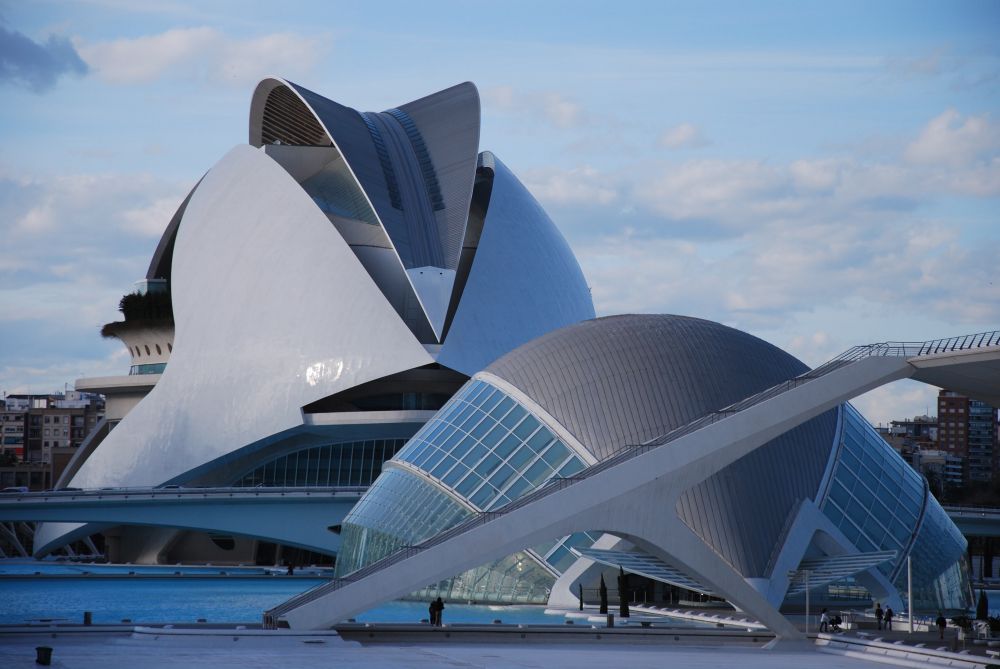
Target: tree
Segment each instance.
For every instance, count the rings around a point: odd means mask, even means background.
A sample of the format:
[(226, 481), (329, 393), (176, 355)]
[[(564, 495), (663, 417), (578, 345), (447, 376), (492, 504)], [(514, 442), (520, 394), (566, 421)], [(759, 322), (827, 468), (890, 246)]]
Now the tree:
[(600, 604), (600, 608), (599, 612), (602, 614), (608, 614), (608, 592), (602, 572), (601, 576), (599, 590)]
[(620, 617), (627, 618), (630, 616), (627, 593), (627, 578), (620, 564), (620, 572), (618, 578), (619, 606), (620, 606)]
[(989, 614), (989, 604), (985, 589), (981, 589), (979, 599), (976, 608), (976, 620), (988, 620)]

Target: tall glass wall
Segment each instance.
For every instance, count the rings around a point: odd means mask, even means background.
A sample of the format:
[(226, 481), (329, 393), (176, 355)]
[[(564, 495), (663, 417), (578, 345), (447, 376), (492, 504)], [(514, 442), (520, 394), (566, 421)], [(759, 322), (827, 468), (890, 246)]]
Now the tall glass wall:
[(833, 479), (828, 493), (821, 506), (824, 512), (861, 552), (897, 550), (897, 559), (878, 567), (891, 579), (902, 563), (916, 528), (925, 497), (925, 481), (885, 441), (851, 405), (847, 404), (843, 413), (842, 448), (833, 473)]
[[(965, 612), (973, 603), (973, 595), (965, 558), (967, 541), (935, 498), (929, 496), (928, 503), (921, 526), (911, 553), (914, 594), (914, 606), (915, 610)], [(895, 584), (905, 599), (907, 590), (907, 573), (904, 567), (896, 578)]]
[[(416, 543), (450, 527), (472, 513), (497, 509), (557, 476), (569, 477), (586, 467), (582, 460), (514, 399), (488, 383), (476, 379), (466, 384), (407, 444), (395, 459), (430, 475), (442, 489), (423, 480), (403, 467), (388, 462), (386, 470), (345, 520), (342, 533), (344, 549), (338, 560), (337, 574), (345, 574), (382, 557), (401, 546)], [(594, 538), (583, 532), (507, 558), (437, 585), (432, 591), (458, 598), (485, 601), (544, 601), (555, 578), (552, 568), (563, 569), (575, 559), (568, 550), (572, 546), (593, 544)], [(434, 500), (436, 512), (426, 514), (432, 524), (420, 524), (418, 531), (410, 527), (425, 500)], [(549, 564), (543, 566), (536, 561), (534, 554)]]
[(842, 445), (828, 493), (821, 505), (822, 510), (861, 552), (897, 550), (897, 559), (879, 567), (905, 597), (907, 576), (905, 566), (907, 554), (912, 556), (915, 608), (928, 611), (964, 609), (971, 604), (972, 597), (965, 560), (966, 540), (937, 501), (927, 490), (925, 480), (903, 460), (853, 407), (847, 404), (843, 413)]
[(347, 574), (396, 551), (404, 546), (418, 543), (460, 522), (474, 513), (437, 487), (405, 470), (394, 468), (389, 465), (342, 522), (342, 548), (337, 558), (336, 572), (338, 576)]
[(395, 455), (407, 441), (403, 439), (383, 439), (332, 444), (299, 450), (276, 458), (257, 467), (240, 478), (233, 486), (239, 487), (347, 486), (369, 486), (381, 472), (383, 463)]

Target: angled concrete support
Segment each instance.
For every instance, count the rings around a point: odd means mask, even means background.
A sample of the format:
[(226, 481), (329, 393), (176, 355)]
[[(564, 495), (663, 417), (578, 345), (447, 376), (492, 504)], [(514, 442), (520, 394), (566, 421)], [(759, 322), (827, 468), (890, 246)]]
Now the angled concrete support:
[(604, 469), (510, 511), (484, 515), (482, 523), (388, 565), (376, 573), (345, 584), (327, 594), (307, 596), (274, 612), (291, 627), (314, 628), (330, 627), (341, 620), (387, 600), (400, 597), (429, 582), (435, 582), (538, 542), (584, 530), (600, 529), (625, 536), (645, 550), (692, 573), (785, 638), (799, 638), (800, 634), (770, 603), (677, 518), (676, 505), (679, 494), (781, 434), (836, 405), (873, 388), (910, 375), (913, 369), (903, 358), (878, 357), (855, 361), (705, 426), (670, 442)]

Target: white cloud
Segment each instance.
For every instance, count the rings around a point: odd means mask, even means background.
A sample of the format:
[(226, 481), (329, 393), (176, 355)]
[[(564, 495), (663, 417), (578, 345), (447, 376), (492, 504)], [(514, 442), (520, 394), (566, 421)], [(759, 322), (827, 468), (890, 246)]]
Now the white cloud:
[(51, 202), (47, 201), (39, 204), (33, 207), (22, 217), (18, 220), (16, 228), (29, 233), (44, 233), (52, 229), (55, 225), (53, 206)]
[(126, 210), (120, 215), (125, 222), (123, 228), (142, 236), (159, 238), (183, 200), (183, 196), (157, 198), (145, 206)]
[(549, 203), (570, 203), (578, 205), (593, 204), (608, 205), (617, 198), (618, 193), (612, 184), (608, 182), (604, 175), (590, 166), (583, 166), (567, 170), (538, 170), (525, 172), (524, 178), (529, 190), (537, 197)]
[(700, 148), (708, 145), (711, 143), (704, 135), (701, 129), (693, 124), (689, 123), (683, 123), (666, 130), (659, 138), (658, 143), (661, 147), (672, 150)]
[(906, 158), (916, 164), (964, 167), (996, 152), (1000, 147), (1000, 128), (986, 115), (963, 117), (956, 109), (949, 109), (930, 121), (906, 150)]
[(893, 420), (900, 420), (922, 415), (936, 415), (938, 388), (913, 381), (901, 381), (882, 386), (852, 400), (852, 404), (874, 425), (887, 425)]
[(582, 106), (577, 102), (556, 91), (522, 91), (509, 86), (496, 86), (483, 91), (482, 95), (488, 109), (493, 112), (521, 115), (534, 119), (541, 120), (552, 126), (563, 129), (577, 127), (585, 124), (590, 120)]
[(115, 84), (138, 84), (173, 75), (183, 79), (244, 86), (274, 72), (290, 75), (309, 71), (325, 52), (327, 41), (294, 33), (282, 32), (245, 39), (233, 38), (211, 27), (175, 28), (155, 35), (93, 43), (77, 40), (76, 45), (85, 62), (105, 81)]

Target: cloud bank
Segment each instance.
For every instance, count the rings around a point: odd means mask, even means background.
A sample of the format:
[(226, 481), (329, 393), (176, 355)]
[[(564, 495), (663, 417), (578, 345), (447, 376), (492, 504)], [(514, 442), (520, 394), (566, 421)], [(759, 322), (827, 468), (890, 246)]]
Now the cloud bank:
[(319, 39), (288, 32), (281, 32), (243, 39), (232, 37), (210, 27), (174, 28), (158, 34), (91, 43), (78, 40), (77, 46), (82, 56), (99, 78), (108, 83), (122, 85), (147, 83), (166, 77), (175, 77), (181, 80), (240, 86), (256, 83), (265, 74), (276, 72), (290, 76), (310, 70), (327, 49), (325, 43)]
[(60, 77), (67, 74), (81, 76), (88, 72), (88, 67), (67, 38), (54, 35), (50, 35), (45, 43), (38, 43), (20, 32), (0, 26), (0, 83), (8, 83), (25, 88), (37, 94), (45, 93), (53, 88)]

